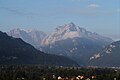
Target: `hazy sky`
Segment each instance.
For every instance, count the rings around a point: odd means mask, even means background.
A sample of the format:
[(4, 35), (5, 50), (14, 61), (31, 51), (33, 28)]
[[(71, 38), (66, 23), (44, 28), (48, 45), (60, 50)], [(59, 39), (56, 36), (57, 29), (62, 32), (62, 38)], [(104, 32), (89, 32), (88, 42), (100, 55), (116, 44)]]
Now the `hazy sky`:
[(2, 31), (6, 31), (10, 30), (14, 28), (29, 29), (35, 29), (47, 32), (50, 32), (54, 30), (57, 26), (72, 22), (76, 24), (77, 25), (81, 26), (86, 29), (90, 31), (99, 33), (99, 34), (107, 36), (112, 38), (115, 40), (120, 40), (120, 0), (0, 0), (0, 30)]

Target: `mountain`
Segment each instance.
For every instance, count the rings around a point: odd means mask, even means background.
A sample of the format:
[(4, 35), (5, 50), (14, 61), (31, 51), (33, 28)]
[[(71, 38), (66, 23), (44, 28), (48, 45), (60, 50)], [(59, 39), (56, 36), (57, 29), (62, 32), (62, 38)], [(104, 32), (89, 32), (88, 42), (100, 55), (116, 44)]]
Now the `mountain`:
[(18, 29), (9, 30), (11, 31), (7, 32), (8, 35), (16, 38), (20, 38), (26, 42), (32, 45), (37, 48), (37, 47), (41, 45), (41, 43), (42, 39), (48, 34), (45, 34), (45, 33), (41, 31), (34, 30), (30, 29), (32, 30), (24, 30), (17, 28)]
[(91, 33), (93, 32), (88, 31), (85, 29), (75, 25), (75, 24), (71, 22), (71, 23), (63, 25), (64, 26), (59, 26), (59, 27), (55, 29), (55, 31), (46, 37), (42, 40), (42, 51), (45, 52), (52, 54), (54, 54), (66, 56), (78, 62), (79, 63), (88, 63), (85, 61), (88, 61), (90, 56), (97, 52), (107, 45), (113, 41), (112, 39), (105, 37), (102, 36), (96, 33)]
[(71, 22), (71, 23), (63, 25), (64, 26), (58, 26), (60, 27), (56, 28), (55, 32), (54, 32), (48, 36), (47, 37), (43, 42), (43, 44), (48, 45), (56, 42), (62, 40), (68, 39), (68, 38), (72, 39), (76, 37), (81, 38), (85, 38), (93, 40), (98, 40), (104, 42), (111, 42), (112, 40), (112, 39), (105, 37), (102, 36), (96, 33), (91, 33), (93, 32), (88, 31), (85, 29), (75, 25), (75, 24)]
[(22, 40), (23, 39), (18, 38), (14, 38), (7, 35), (7, 34), (0, 31), (0, 64), (33, 64), (48, 65), (63, 66), (78, 66), (77, 63), (65, 57), (61, 56), (54, 55), (48, 54), (46, 54), (42, 52), (35, 49), (34, 47), (27, 43)]
[(26, 42), (32, 45), (36, 48), (43, 52), (51, 54), (60, 55), (70, 58), (74, 60), (80, 64), (87, 65), (89, 61), (89, 59), (93, 54), (98, 52), (102, 49), (107, 45), (114, 41), (113, 40), (107, 37), (102, 36), (97, 33), (88, 31), (87, 30), (83, 28), (78, 26), (71, 22), (71, 23), (60, 26), (55, 29), (55, 31), (48, 35), (41, 31), (32, 30), (28, 30), (14, 29), (6, 33), (8, 34), (8, 35), (16, 38), (20, 38)]
[(114, 42), (110, 44), (100, 51), (99, 53), (95, 54), (91, 57), (90, 58), (91, 65), (100, 66), (108, 66), (113, 67), (120, 66), (120, 61), (119, 63), (120, 59), (120, 41), (115, 41), (117, 42)]

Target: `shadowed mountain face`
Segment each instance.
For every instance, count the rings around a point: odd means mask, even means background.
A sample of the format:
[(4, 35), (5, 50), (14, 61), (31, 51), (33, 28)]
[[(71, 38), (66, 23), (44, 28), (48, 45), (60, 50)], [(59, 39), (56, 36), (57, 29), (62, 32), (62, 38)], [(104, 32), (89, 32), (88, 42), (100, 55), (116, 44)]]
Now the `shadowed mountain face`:
[(77, 63), (65, 57), (61, 56), (52, 55), (43, 53), (43, 52), (36, 50), (34, 47), (27, 43), (22, 40), (23, 39), (18, 38), (14, 38), (7, 35), (7, 34), (0, 31), (0, 64), (33, 64), (48, 65), (63, 66), (79, 66), (76, 64)]
[(94, 32), (87, 31), (86, 29), (80, 27), (75, 25), (75, 24), (71, 22), (71, 23), (60, 26), (55, 29), (55, 31), (48, 35), (45, 35), (45, 33), (42, 33), (38, 31), (37, 32), (34, 30), (27, 31), (18, 29), (11, 30), (11, 31), (7, 33), (11, 36), (23, 39), (26, 42), (34, 46), (38, 49), (46, 53), (52, 54), (65, 56), (74, 60), (80, 64), (82, 63), (84, 65), (88, 64), (89, 60), (90, 57), (97, 52), (98, 52), (113, 41), (112, 39), (102, 36)]
[(82, 63), (86, 65), (86, 64), (89, 60), (89, 57), (95, 53), (99, 51), (104, 47), (113, 41), (112, 40), (112, 39), (105, 37), (102, 36), (96, 33), (91, 33), (93, 32), (88, 31), (85, 29), (75, 25), (74, 23), (68, 23), (70, 24), (66, 24), (62, 26), (60, 26), (52, 33), (45, 38), (43, 39), (42, 43), (42, 47), (43, 51), (51, 54), (63, 55), (68, 57), (76, 61), (81, 64)]
[(90, 58), (90, 62), (91, 64), (89, 65), (102, 66), (120, 66), (120, 61), (119, 63), (120, 59), (120, 41), (115, 41), (117, 42), (114, 42), (107, 46), (102, 50), (96, 54), (95, 54), (91, 57)]

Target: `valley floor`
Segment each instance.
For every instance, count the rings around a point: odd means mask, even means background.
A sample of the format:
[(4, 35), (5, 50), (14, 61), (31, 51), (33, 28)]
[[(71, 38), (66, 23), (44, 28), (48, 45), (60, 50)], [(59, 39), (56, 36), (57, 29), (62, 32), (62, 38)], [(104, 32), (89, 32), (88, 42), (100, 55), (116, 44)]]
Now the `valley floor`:
[(73, 67), (56, 67), (48, 66), (32, 65), (0, 65), (0, 80), (120, 80), (120, 70), (115, 68), (114, 69), (112, 68), (89, 68)]

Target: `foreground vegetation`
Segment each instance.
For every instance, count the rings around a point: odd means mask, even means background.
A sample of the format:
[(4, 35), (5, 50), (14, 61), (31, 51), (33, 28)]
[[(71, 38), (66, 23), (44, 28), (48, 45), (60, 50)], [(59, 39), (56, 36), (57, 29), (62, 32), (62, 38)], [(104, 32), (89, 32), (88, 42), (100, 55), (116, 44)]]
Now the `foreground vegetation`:
[(36, 65), (38, 66), (26, 65), (1, 65), (0, 68), (0, 80), (59, 80), (57, 79), (64, 80), (120, 80), (120, 71), (119, 69), (107, 68), (84, 68), (68, 67), (54, 67), (42, 66)]

